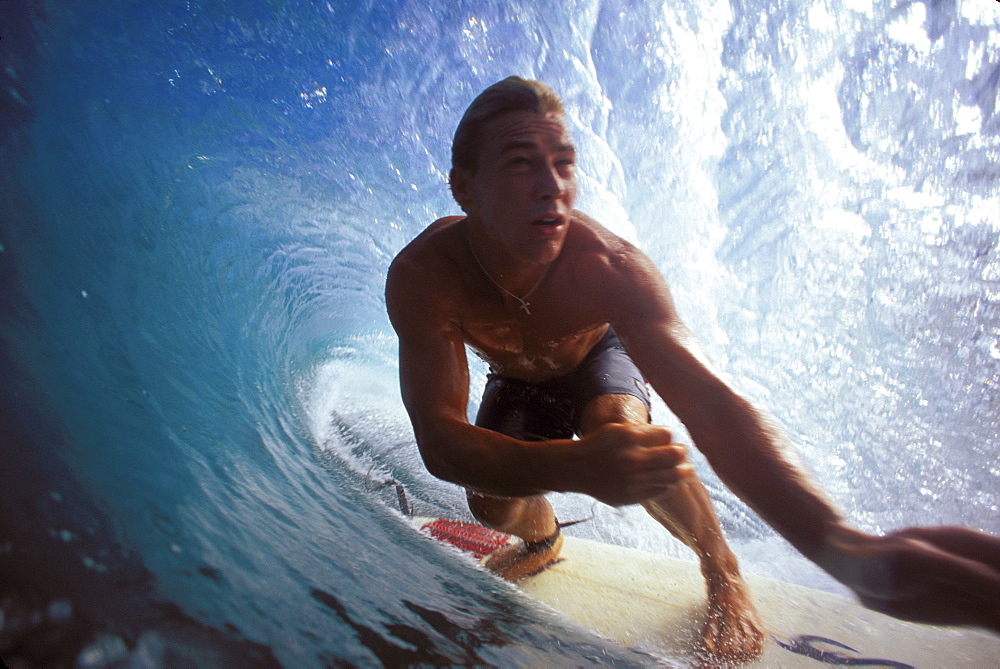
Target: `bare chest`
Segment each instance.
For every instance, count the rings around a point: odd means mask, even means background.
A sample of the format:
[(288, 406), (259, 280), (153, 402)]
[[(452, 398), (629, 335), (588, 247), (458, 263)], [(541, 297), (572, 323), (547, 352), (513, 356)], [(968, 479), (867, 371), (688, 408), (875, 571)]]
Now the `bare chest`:
[(598, 315), (576, 308), (571, 299), (554, 302), (542, 295), (530, 304), (530, 314), (525, 313), (516, 302), (509, 300), (497, 300), (492, 303), (470, 304), (461, 323), (466, 344), (491, 366), (494, 372), (507, 376), (534, 381), (557, 377), (572, 371), (583, 359), (597, 341), (603, 336), (607, 322)]

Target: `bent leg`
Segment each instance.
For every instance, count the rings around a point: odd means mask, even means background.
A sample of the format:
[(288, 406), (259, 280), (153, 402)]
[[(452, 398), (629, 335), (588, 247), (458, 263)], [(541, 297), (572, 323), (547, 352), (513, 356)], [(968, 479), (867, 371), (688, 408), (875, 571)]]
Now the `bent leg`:
[[(698, 477), (691, 477), (660, 496), (644, 502), (643, 506), (649, 514), (698, 555), (708, 592), (708, 619), (703, 630), (704, 645), (711, 654), (733, 660), (745, 660), (758, 656), (762, 651), (765, 636), (747, 587), (740, 574), (738, 561), (726, 542), (706, 489)], [(629, 395), (601, 395), (588, 403), (581, 418), (580, 429), (584, 435), (608, 423), (648, 422), (648, 412), (639, 399)]]
[(469, 507), (477, 521), (492, 529), (516, 535), (526, 541), (537, 541), (553, 535), (558, 527), (553, 509), (547, 499), (541, 495), (519, 498), (513, 498), (485, 495), (468, 491), (467, 496)]
[(510, 498), (485, 495), (467, 491), (469, 507), (477, 521), (492, 529), (512, 534), (522, 539), (521, 543), (506, 546), (494, 552), (485, 562), (486, 567), (506, 580), (514, 581), (524, 576), (540, 571), (557, 559), (563, 542), (552, 507), (542, 495), (520, 498)]
[[(502, 497), (468, 491), (467, 496), (469, 507), (475, 518), (487, 527), (517, 536), (524, 541), (503, 547), (489, 556), (484, 565), (504, 578), (512, 581), (545, 568), (557, 558), (562, 545), (562, 539), (552, 507), (544, 496)], [(570, 404), (557, 401), (545, 390), (534, 384), (490, 373), (475, 423), (479, 427), (501, 433), (517, 439), (540, 440), (572, 437)]]

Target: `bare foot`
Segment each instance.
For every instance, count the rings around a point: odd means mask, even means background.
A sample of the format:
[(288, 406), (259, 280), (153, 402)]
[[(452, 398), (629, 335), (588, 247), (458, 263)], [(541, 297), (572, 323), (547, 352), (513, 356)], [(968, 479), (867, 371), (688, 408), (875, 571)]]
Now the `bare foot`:
[(705, 650), (715, 659), (736, 662), (744, 662), (755, 658), (762, 654), (766, 636), (745, 582), (737, 575), (715, 585), (709, 582), (708, 609), (708, 616), (702, 631)]
[(563, 536), (561, 532), (557, 532), (552, 538), (534, 542), (519, 542), (502, 547), (491, 554), (484, 562), (484, 566), (508, 581), (515, 581), (523, 577), (541, 571), (555, 562), (558, 558), (563, 542)]

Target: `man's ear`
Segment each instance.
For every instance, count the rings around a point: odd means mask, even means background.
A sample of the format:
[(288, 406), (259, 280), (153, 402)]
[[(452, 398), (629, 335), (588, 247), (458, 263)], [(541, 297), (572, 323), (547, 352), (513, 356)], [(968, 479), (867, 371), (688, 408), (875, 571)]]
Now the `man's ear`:
[(452, 195), (455, 200), (466, 214), (470, 213), (469, 207), (473, 204), (473, 197), (471, 185), (471, 176), (465, 169), (459, 168), (453, 168), (449, 174), (449, 184)]

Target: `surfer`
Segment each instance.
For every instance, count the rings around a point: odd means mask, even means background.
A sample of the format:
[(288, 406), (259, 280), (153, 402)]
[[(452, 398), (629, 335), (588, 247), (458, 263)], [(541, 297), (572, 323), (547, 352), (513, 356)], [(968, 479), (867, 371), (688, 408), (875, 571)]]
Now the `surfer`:
[[(545, 492), (579, 492), (614, 506), (638, 503), (697, 554), (706, 580), (710, 614), (703, 633), (706, 649), (720, 657), (746, 659), (761, 653), (764, 635), (733, 553), (725, 542), (707, 492), (668, 429), (650, 424), (647, 381), (680, 419), (721, 479), (799, 550), (859, 594), (865, 604), (891, 614), (927, 622), (983, 625), (1000, 630), (1000, 539), (959, 528), (918, 528), (876, 538), (850, 527), (796, 459), (793, 446), (769, 418), (735, 393), (711, 366), (676, 313), (668, 287), (655, 265), (641, 252), (574, 207), (576, 153), (558, 96), (543, 84), (512, 77), (491, 86), (476, 98), (459, 123), (452, 148), (451, 191), (465, 215), (437, 219), (398, 254), (389, 271), (385, 297), (390, 318), (399, 338), (401, 388), (422, 457), (431, 474), (466, 487), (471, 511), (481, 523), (524, 540), (491, 557), (488, 567), (512, 581), (557, 558), (563, 538)], [(469, 382), (466, 345), (489, 364), (490, 372), (475, 425), (467, 421)]]

